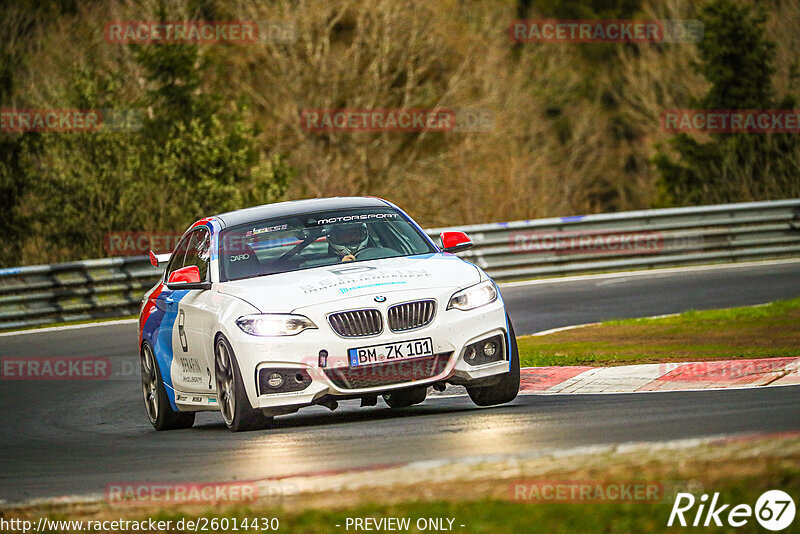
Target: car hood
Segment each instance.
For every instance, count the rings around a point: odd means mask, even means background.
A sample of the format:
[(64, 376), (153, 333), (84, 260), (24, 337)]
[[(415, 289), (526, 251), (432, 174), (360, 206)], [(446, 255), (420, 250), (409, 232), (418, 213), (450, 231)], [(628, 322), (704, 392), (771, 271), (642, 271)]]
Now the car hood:
[(264, 313), (288, 313), (299, 308), (356, 297), (431, 288), (439, 290), (451, 287), (457, 289), (478, 283), (481, 278), (480, 269), (452, 254), (434, 253), (407, 257), (390, 258), (321, 267), (227, 282), (220, 284), (220, 292), (237, 297), (251, 304)]

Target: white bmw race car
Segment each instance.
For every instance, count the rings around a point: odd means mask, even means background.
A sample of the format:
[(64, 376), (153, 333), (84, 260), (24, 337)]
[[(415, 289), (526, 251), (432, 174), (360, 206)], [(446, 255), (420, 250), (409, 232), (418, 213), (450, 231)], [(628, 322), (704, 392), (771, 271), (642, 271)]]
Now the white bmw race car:
[(392, 409), (424, 402), (429, 386), (442, 391), (447, 383), (465, 386), (474, 403), (483, 406), (512, 402), (519, 390), (520, 376), (516, 339), (497, 286), (480, 268), (452, 254), (472, 245), (463, 232), (443, 232), (439, 248), (405, 212), (383, 199), (354, 197), (305, 200), (264, 205), (201, 219), (189, 228), (171, 254), (150, 256), (154, 265), (167, 265), (161, 280), (144, 297), (138, 321), (143, 393), (148, 417), (157, 430), (191, 427), (196, 411), (219, 410), (227, 426), (234, 431), (268, 427), (273, 416), (295, 412), (304, 406), (321, 405), (335, 410), (339, 399), (360, 399), (362, 406), (375, 406), (380, 395)]

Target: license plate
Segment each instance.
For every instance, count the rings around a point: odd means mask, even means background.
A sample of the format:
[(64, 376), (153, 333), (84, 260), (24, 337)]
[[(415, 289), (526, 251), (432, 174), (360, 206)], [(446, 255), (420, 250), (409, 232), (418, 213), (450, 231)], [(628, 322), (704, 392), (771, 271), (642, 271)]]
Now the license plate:
[(423, 338), (413, 340), (348, 349), (348, 355), (351, 367), (362, 366), (392, 362), (411, 359), (433, 355), (432, 344), (431, 338)]

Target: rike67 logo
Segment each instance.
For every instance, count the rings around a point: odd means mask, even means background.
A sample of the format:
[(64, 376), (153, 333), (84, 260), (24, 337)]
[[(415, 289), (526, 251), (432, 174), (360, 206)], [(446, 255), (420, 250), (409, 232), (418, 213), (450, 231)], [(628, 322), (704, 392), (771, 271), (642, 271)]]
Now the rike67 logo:
[(692, 493), (678, 493), (672, 508), (668, 521), (667, 526), (679, 525), (684, 527), (688, 526), (697, 527), (721, 526), (741, 527), (747, 524), (755, 517), (756, 521), (764, 528), (773, 531), (781, 531), (790, 526), (794, 521), (796, 513), (796, 508), (793, 499), (786, 493), (780, 490), (769, 490), (762, 494), (757, 500), (754, 508), (747, 504), (738, 504), (734, 506), (730, 504), (721, 502), (719, 492), (715, 492), (709, 501), (709, 494), (703, 494), (698, 500)]

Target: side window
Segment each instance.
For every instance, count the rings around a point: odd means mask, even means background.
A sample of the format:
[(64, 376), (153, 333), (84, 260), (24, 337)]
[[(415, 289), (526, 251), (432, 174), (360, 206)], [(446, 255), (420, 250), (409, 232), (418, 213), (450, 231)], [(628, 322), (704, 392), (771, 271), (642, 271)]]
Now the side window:
[(183, 265), (184, 267), (193, 265), (198, 267), (201, 280), (208, 281), (210, 254), (210, 235), (207, 229), (200, 228), (192, 232)]
[(170, 261), (166, 270), (166, 279), (168, 279), (170, 274), (174, 271), (183, 267), (189, 243), (189, 241), (193, 234), (185, 235), (178, 244), (172, 254)]

